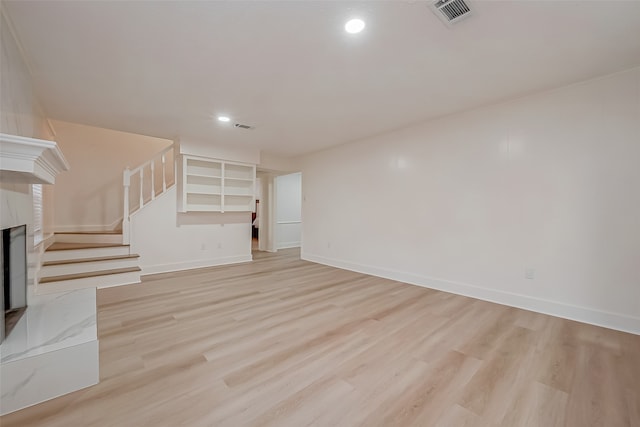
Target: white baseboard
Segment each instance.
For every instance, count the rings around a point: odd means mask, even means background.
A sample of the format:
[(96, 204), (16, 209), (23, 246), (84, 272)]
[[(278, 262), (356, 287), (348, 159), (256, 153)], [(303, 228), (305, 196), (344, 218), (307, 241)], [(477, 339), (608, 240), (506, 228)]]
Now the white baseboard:
[(44, 237), (42, 243), (41, 241), (42, 246), (42, 250), (44, 251), (55, 242), (55, 235), (54, 233), (50, 233), (45, 236)]
[(176, 263), (149, 265), (145, 265), (141, 266), (143, 276), (153, 274), (163, 273), (201, 268), (211, 267), (223, 265), (240, 263), (253, 261), (252, 255), (247, 255), (232, 256), (220, 258), (203, 260), (180, 262)]
[(296, 248), (301, 246), (301, 242), (300, 241), (297, 241), (293, 242), (282, 242), (277, 244), (277, 248), (275, 249), (281, 249)]
[(80, 232), (103, 231), (112, 231), (119, 228), (122, 222), (122, 218), (119, 218), (110, 224), (82, 225), (58, 225), (54, 226), (54, 232), (72, 232), (76, 231)]
[(456, 282), (388, 269), (329, 258), (303, 252), (301, 258), (308, 261), (406, 283), (456, 294), (541, 313), (630, 333), (640, 335), (640, 317), (629, 316), (590, 308), (577, 306), (524, 295), (485, 288), (465, 283)]

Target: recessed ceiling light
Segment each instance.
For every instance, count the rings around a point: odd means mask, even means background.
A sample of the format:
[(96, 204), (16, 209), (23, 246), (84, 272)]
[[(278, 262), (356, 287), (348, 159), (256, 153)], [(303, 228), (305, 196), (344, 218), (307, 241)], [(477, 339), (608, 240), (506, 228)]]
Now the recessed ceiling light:
[(355, 34), (361, 32), (365, 27), (365, 23), (363, 20), (359, 19), (355, 18), (357, 19), (352, 19), (348, 21), (345, 25), (345, 29), (348, 33)]
[(225, 122), (229, 122), (231, 120), (230, 117), (226, 116), (219, 116), (217, 117), (218, 121)]

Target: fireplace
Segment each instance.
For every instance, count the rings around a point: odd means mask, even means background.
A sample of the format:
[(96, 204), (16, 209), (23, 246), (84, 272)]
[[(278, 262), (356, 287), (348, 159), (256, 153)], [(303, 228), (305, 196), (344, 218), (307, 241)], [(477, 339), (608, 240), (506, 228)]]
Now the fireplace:
[(27, 283), (26, 224), (2, 230), (1, 246), (2, 280), (2, 286), (3, 290), (0, 297), (3, 309), (0, 318), (0, 342), (4, 340), (9, 334), (26, 309), (27, 303)]

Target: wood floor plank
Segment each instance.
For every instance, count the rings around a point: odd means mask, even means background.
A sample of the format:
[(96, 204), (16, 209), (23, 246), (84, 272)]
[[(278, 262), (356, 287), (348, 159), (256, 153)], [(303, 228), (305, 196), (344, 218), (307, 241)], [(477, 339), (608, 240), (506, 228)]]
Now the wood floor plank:
[(458, 405), (454, 405), (439, 419), (432, 424), (428, 423), (437, 427), (466, 427), (487, 426), (482, 421), (480, 417), (465, 409)]
[(565, 417), (568, 397), (568, 393), (553, 388), (537, 382), (532, 382), (527, 386), (521, 388), (514, 399), (511, 402), (509, 410), (505, 415), (500, 425), (506, 427), (521, 427), (532, 426), (561, 427), (566, 425)]
[(299, 260), (299, 250), (289, 249), (275, 254), (256, 252), (251, 263), (148, 276), (138, 285), (98, 290), (98, 331), (100, 342), (101, 381), (98, 385), (1, 417), (2, 427), (207, 426), (323, 426), (446, 427), (457, 426), (632, 427), (640, 425), (640, 337), (589, 325)]

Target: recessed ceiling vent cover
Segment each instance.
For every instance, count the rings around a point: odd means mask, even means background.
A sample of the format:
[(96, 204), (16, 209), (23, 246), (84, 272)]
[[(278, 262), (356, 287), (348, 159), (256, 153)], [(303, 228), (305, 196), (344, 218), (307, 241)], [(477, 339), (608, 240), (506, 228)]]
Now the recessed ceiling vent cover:
[(453, 24), (463, 19), (471, 14), (471, 10), (468, 5), (464, 0), (437, 0), (433, 5), (434, 13), (447, 24)]
[(252, 126), (244, 124), (239, 123), (235, 123), (234, 126), (234, 127), (242, 129), (248, 130), (255, 129)]

